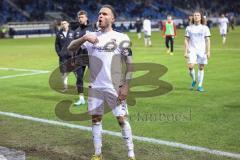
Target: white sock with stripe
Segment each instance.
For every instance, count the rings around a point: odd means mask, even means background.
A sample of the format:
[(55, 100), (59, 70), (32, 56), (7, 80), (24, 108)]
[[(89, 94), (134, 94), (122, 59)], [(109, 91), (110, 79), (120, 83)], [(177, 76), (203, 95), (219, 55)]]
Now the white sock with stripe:
[(201, 87), (202, 87), (204, 76), (204, 70), (198, 70), (198, 82), (199, 82), (198, 86)]

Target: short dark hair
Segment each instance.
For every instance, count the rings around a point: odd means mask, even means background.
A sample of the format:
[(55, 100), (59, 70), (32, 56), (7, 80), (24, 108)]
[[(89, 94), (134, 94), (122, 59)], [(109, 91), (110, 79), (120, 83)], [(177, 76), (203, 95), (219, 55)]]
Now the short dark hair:
[(100, 8), (106, 8), (110, 9), (115, 19), (116, 19), (117, 15), (117, 14), (113, 6), (107, 4), (105, 5), (104, 5)]
[(84, 10), (80, 10), (77, 14), (77, 16), (81, 15), (85, 15), (87, 18), (88, 15), (86, 11)]

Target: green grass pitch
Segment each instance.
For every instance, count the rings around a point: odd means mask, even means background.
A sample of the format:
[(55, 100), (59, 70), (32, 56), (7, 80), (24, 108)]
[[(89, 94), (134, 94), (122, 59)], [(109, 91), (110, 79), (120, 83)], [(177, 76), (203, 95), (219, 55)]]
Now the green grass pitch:
[[(159, 31), (152, 34), (152, 40), (153, 46), (145, 48), (143, 44), (143, 39), (137, 39), (136, 33), (128, 33), (133, 43), (132, 48), (135, 63), (156, 63), (161, 64), (168, 68), (168, 72), (159, 78), (169, 83), (173, 86), (173, 90), (165, 95), (145, 98), (137, 98), (135, 106), (129, 106), (129, 111), (131, 116), (130, 120), (134, 135), (176, 142), (234, 153), (240, 153), (240, 80), (240, 48), (239, 44), (240, 28), (229, 32), (226, 45), (222, 45), (220, 36), (216, 27), (211, 30), (212, 35), (211, 40), (211, 57), (205, 71), (204, 88), (206, 92), (200, 93), (196, 91), (191, 91), (188, 89), (191, 83), (186, 66), (186, 62), (183, 56), (184, 52), (184, 30), (178, 30), (177, 36), (175, 40), (175, 47), (174, 56), (167, 55), (164, 45), (164, 41)], [(0, 146), (19, 149), (25, 151), (28, 160), (53, 160), (57, 159), (70, 160), (75, 159), (84, 160), (88, 160), (93, 152), (93, 147), (90, 132), (73, 129), (13, 118), (0, 115)], [(77, 100), (78, 96), (74, 95), (62, 94), (51, 89), (48, 82), (51, 71), (47, 74), (41, 74), (11, 78), (0, 79), (0, 111), (5, 112), (9, 112), (41, 118), (61, 121), (55, 114), (55, 105), (62, 100)], [(54, 48), (54, 37), (49, 38), (17, 39), (8, 39), (0, 40), (0, 68), (14, 68), (31, 69), (52, 71), (58, 67), (58, 60)], [(135, 141), (136, 158), (140, 160), (218, 160), (234, 159), (222, 156), (218, 156), (205, 153), (192, 151), (144, 142)], [(103, 152), (105, 159), (110, 160), (118, 160), (127, 159), (126, 154), (126, 149), (121, 139), (116, 137), (104, 135)], [(120, 129), (115, 119), (111, 113), (104, 115), (103, 125), (104, 129), (118, 132)], [(155, 115), (163, 114), (167, 115), (180, 116), (177, 120), (175, 119), (160, 118), (154, 119), (145, 117), (152, 114)], [(0, 70), (0, 77), (5, 76), (26, 73), (27, 72)], [(76, 114), (86, 112), (86, 106), (78, 108), (72, 106), (70, 111)], [(90, 121), (74, 121), (66, 123), (72, 123), (87, 126), (91, 125)], [(150, 90), (155, 86), (149, 86), (135, 88), (135, 90)], [(75, 77), (71, 74), (70, 78), (70, 82), (73, 86), (75, 82)], [(135, 72), (136, 75), (144, 74), (144, 72)], [(151, 78), (149, 82), (151, 85)]]

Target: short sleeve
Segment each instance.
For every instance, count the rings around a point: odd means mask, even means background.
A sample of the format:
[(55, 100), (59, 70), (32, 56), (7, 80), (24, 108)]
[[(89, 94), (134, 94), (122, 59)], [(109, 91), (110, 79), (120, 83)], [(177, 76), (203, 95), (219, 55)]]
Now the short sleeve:
[(187, 27), (185, 31), (185, 37), (190, 37), (189, 31), (189, 27)]
[(210, 37), (211, 35), (209, 28), (206, 26), (205, 27), (205, 37)]
[(124, 34), (121, 42), (119, 47), (120, 49), (121, 54), (127, 56), (132, 56), (131, 44), (130, 37), (129, 39), (128, 35)]

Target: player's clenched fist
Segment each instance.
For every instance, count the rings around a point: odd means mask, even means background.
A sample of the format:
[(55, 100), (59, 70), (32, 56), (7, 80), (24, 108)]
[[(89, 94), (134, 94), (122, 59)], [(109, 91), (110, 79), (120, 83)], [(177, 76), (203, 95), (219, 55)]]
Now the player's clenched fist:
[(93, 44), (97, 43), (98, 41), (97, 36), (89, 34), (88, 34), (84, 36), (83, 37), (84, 41), (87, 41)]

